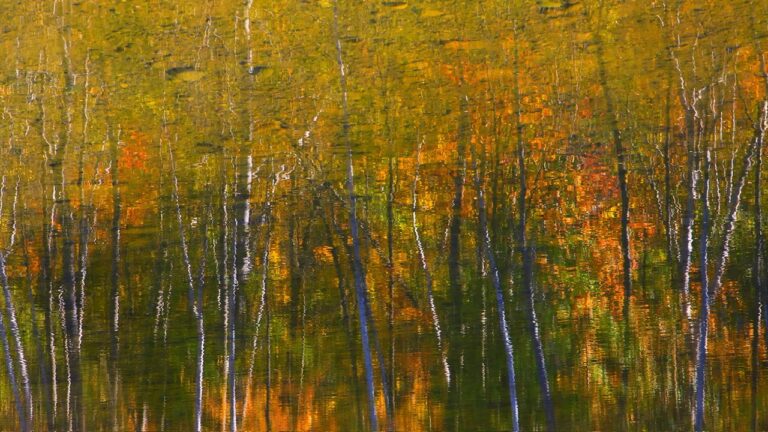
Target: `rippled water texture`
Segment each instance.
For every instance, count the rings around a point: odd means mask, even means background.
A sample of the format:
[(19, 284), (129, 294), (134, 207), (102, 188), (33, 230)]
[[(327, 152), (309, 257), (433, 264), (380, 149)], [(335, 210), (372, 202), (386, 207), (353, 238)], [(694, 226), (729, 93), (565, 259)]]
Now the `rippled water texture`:
[(0, 1), (0, 431), (215, 431), (403, 431), (768, 430), (768, 267), (766, 262), (763, 160), (768, 130), (768, 2), (742, 0), (282, 1), (244, 0)]

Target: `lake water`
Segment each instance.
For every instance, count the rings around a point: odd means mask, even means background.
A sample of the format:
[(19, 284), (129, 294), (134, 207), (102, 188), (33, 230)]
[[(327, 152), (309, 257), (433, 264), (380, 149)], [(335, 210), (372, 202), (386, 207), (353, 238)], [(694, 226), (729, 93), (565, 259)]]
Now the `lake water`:
[(766, 263), (763, 160), (768, 122), (768, 3), (759, 1), (538, 0), (534, 1), (158, 1), (0, 1), (0, 176), (0, 430), (241, 431), (768, 430), (768, 267)]

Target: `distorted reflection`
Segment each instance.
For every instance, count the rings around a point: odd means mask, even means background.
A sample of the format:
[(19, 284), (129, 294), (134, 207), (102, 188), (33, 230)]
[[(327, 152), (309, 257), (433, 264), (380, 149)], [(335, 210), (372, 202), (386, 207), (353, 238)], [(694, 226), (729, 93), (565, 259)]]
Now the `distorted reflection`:
[(0, 430), (274, 431), (567, 430), (768, 430), (768, 267), (766, 263), (763, 160), (768, 123), (768, 2), (744, 0), (726, 2), (585, 0), (489, 1), (280, 1), (124, 2), (49, 0), (38, 2), (4, 2), (0, 10), (0, 107), (0, 362)]

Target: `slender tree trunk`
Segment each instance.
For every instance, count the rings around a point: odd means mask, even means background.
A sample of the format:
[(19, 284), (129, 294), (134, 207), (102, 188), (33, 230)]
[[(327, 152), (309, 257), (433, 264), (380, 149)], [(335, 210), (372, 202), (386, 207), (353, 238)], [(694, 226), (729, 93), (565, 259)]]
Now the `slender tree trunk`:
[(362, 261), (360, 247), (359, 229), (356, 211), (357, 196), (355, 190), (353, 156), (352, 147), (349, 137), (348, 105), (346, 68), (343, 62), (341, 42), (338, 25), (338, 2), (334, 2), (334, 31), (336, 39), (336, 47), (337, 59), (340, 75), (340, 84), (342, 95), (342, 109), (343, 113), (342, 126), (342, 132), (343, 138), (346, 142), (347, 152), (347, 185), (349, 201), (349, 227), (352, 244), (352, 264), (356, 293), (366, 381), (368, 397), (370, 430), (378, 430), (378, 420), (375, 403), (375, 392), (369, 333), (369, 325), (366, 312), (367, 296), (367, 288), (365, 272)]
[(623, 279), (624, 288), (626, 296), (630, 295), (632, 278), (631, 271), (631, 265), (629, 229), (629, 199), (627, 178), (626, 153), (618, 121), (612, 94), (609, 87), (607, 73), (607, 69), (602, 38), (598, 32), (597, 40), (598, 70), (600, 82), (602, 87), (613, 141), (618, 173), (618, 184), (620, 192), (621, 210), (621, 232), (620, 237), (622, 257)]
[(169, 143), (169, 160), (171, 168), (173, 187), (172, 192), (179, 232), (179, 236), (182, 248), (182, 255), (188, 287), (188, 297), (190, 301), (190, 307), (197, 326), (198, 349), (196, 357), (195, 392), (195, 402), (194, 431), (198, 432), (202, 430), (202, 406), (204, 375), (205, 338), (204, 317), (202, 307), (202, 303), (198, 301), (196, 293), (195, 284), (186, 235), (184, 222), (182, 217), (179, 193), (178, 180), (176, 174), (176, 166), (172, 148)]
[(696, 354), (696, 383), (695, 406), (695, 417), (694, 426), (697, 431), (703, 430), (704, 424), (704, 390), (707, 354), (707, 338), (709, 327), (710, 298), (708, 271), (708, 237), (710, 226), (709, 203), (709, 185), (710, 151), (705, 149), (705, 160), (703, 189), (701, 197), (702, 207), (702, 215), (700, 241), (700, 252), (701, 298), (701, 312), (699, 326), (699, 337)]
[[(11, 349), (8, 340), (8, 333), (5, 324), (5, 318), (0, 310), (0, 338), (4, 352), (4, 356), (7, 375), (9, 382), (13, 399), (19, 419), (19, 424), (20, 430), (25, 431), (29, 430), (28, 419), (22, 403), (22, 398), (19, 393), (14, 363), (11, 353)], [(8, 283), (7, 276), (5, 270), (5, 256), (0, 253), (0, 283), (5, 287)]]
[(537, 372), (542, 401), (547, 419), (547, 428), (551, 431), (555, 431), (555, 418), (542, 341), (535, 306), (535, 297), (533, 275), (533, 266), (534, 252), (528, 243), (526, 230), (527, 218), (527, 186), (526, 151), (523, 133), (524, 126), (522, 122), (522, 104), (519, 77), (519, 59), (517, 35), (517, 31), (515, 27), (514, 64), (514, 84), (517, 149), (517, 157), (519, 181), (518, 188), (518, 219), (517, 236), (518, 250), (522, 260), (522, 278), (524, 294), (527, 302), (529, 330), (536, 360)]
[(507, 374), (511, 413), (512, 430), (516, 432), (520, 430), (517, 392), (516, 387), (516, 379), (514, 365), (514, 352), (509, 331), (506, 315), (506, 306), (498, 268), (488, 232), (483, 184), (475, 161), (473, 169), (475, 173), (475, 184), (477, 192), (477, 208), (480, 228), (483, 238), (477, 240), (483, 242), (483, 247), (489, 266), (491, 280), (496, 296), (497, 312), (506, 361)]
[(421, 145), (421, 141), (417, 143), (416, 158), (416, 165), (412, 191), (412, 222), (414, 235), (418, 253), (425, 279), (428, 302), (432, 318), (434, 330), (437, 342), (437, 347), (442, 360), (444, 373), (447, 385), (450, 386), (451, 380), (451, 373), (446, 353), (444, 349), (442, 337), (442, 331), (438, 314), (436, 309), (433, 291), (433, 281), (419, 231), (417, 216), (418, 206), (418, 197), (417, 190), (419, 178)]

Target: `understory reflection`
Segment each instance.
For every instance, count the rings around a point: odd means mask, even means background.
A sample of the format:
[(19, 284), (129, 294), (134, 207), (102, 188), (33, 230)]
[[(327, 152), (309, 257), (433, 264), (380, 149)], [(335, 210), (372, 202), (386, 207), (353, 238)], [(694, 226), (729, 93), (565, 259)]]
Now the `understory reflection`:
[(515, 430), (762, 430), (768, 428), (768, 269), (765, 264), (763, 162), (768, 125), (767, 6), (745, 0), (724, 4), (603, 0), (469, 3), (446, 2), (203, 2), (199, 4), (56, 2), (4, 4), (0, 47), (8, 59), (0, 68), (0, 168), (0, 350), (0, 430)]

